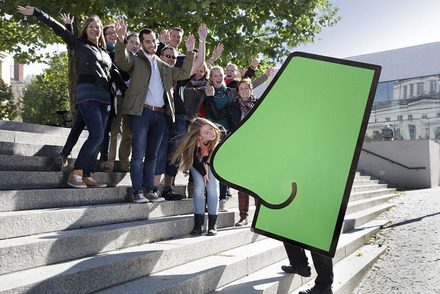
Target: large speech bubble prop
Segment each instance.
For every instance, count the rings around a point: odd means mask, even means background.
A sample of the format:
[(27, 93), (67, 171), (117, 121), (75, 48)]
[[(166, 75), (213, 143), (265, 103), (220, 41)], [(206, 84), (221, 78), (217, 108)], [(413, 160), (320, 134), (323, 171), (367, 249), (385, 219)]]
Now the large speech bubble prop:
[(258, 203), (252, 226), (255, 232), (329, 256), (334, 256), (348, 201), (380, 73), (380, 66), (298, 52), (294, 52), (289, 56), (251, 112), (227, 137), (213, 152), (212, 166), (215, 176), (232, 187), (256, 197)]

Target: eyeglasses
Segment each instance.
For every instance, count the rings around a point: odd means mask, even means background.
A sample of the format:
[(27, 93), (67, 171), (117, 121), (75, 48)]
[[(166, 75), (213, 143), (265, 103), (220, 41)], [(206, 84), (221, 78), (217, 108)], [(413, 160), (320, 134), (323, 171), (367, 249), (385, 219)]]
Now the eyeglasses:
[(167, 54), (167, 55), (164, 56), (167, 58), (177, 59), (177, 57), (173, 56)]

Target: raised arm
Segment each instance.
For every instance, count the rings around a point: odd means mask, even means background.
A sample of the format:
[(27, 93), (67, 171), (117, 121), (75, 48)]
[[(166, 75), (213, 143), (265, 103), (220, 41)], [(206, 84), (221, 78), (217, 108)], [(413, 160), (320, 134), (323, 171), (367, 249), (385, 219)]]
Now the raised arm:
[(211, 56), (207, 61), (206, 59), (206, 63), (209, 69), (212, 65), (219, 57), (222, 53), (224, 49), (224, 45), (220, 43), (214, 48), (213, 56)]
[(120, 17), (116, 22), (115, 26), (115, 30), (117, 37), (117, 41), (115, 45), (115, 62), (118, 67), (122, 70), (128, 72), (133, 68), (134, 64), (134, 59), (133, 55), (126, 50), (127, 45), (126, 45), (124, 40), (126, 35), (127, 29), (127, 23)]
[(199, 45), (197, 57), (195, 58), (193, 68), (191, 74), (191, 75), (195, 74), (198, 69), (203, 63), (205, 59), (206, 49), (206, 45), (205, 47), (206, 42), (206, 38), (208, 33), (208, 29), (206, 25), (202, 23), (199, 27), (198, 29), (199, 39)]
[(35, 7), (29, 6), (21, 7), (23, 6), (18, 6), (16, 11), (26, 16), (30, 16), (32, 15), (36, 17), (40, 21), (44, 23), (50, 27), (57, 35), (61, 37), (66, 44), (72, 49), (75, 49), (76, 45), (76, 39), (71, 31), (67, 30), (65, 26), (64, 26), (44, 12)]
[(255, 88), (259, 86), (268, 80), (273, 73), (274, 73), (274, 69), (271, 67), (269, 67), (264, 74), (252, 82), (253, 88)]

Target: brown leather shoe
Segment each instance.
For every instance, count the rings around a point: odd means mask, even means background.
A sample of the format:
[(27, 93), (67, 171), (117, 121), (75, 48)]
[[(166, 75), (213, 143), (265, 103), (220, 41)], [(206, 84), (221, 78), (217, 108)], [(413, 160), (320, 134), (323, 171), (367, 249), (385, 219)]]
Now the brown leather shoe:
[(248, 225), (248, 222), (247, 218), (243, 218), (245, 219), (241, 219), (234, 225), (237, 226), (243, 226)]
[(93, 187), (102, 188), (107, 187), (107, 184), (104, 184), (96, 182), (93, 178), (93, 173), (90, 173), (90, 177), (82, 177), (83, 182), (85, 183), (87, 187)]
[(83, 176), (83, 170), (73, 170), (70, 175), (68, 181), (68, 185), (75, 188), (87, 188), (87, 186), (85, 182), (82, 180), (85, 179), (81, 176)]

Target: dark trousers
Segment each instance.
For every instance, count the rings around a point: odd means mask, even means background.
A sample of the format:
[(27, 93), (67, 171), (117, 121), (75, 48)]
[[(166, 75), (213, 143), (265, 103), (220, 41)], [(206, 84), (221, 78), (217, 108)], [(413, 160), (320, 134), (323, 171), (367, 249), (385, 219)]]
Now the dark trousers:
[(81, 111), (79, 111), (78, 110), (76, 119), (67, 139), (65, 144), (60, 155), (67, 158), (70, 154), (73, 148), (77, 142), (80, 136), (86, 125), (86, 124), (83, 118)]
[[(333, 271), (333, 265), (332, 258), (330, 257), (319, 254), (312, 251), (311, 254), (313, 261), (313, 263), (317, 273), (317, 277), (315, 281), (315, 286), (321, 290), (325, 290), (331, 287), (334, 278)], [(303, 248), (292, 245), (288, 243), (284, 243), (285, 248), (289, 259), (290, 264), (293, 266), (304, 267), (308, 265), (308, 259)]]
[(78, 109), (81, 113), (85, 122), (89, 132), (89, 136), (82, 146), (74, 165), (74, 170), (83, 170), (84, 177), (88, 177), (90, 173), (95, 171), (95, 164), (104, 135), (104, 131), (106, 126), (110, 110), (110, 104), (105, 104), (94, 100), (78, 103)]

